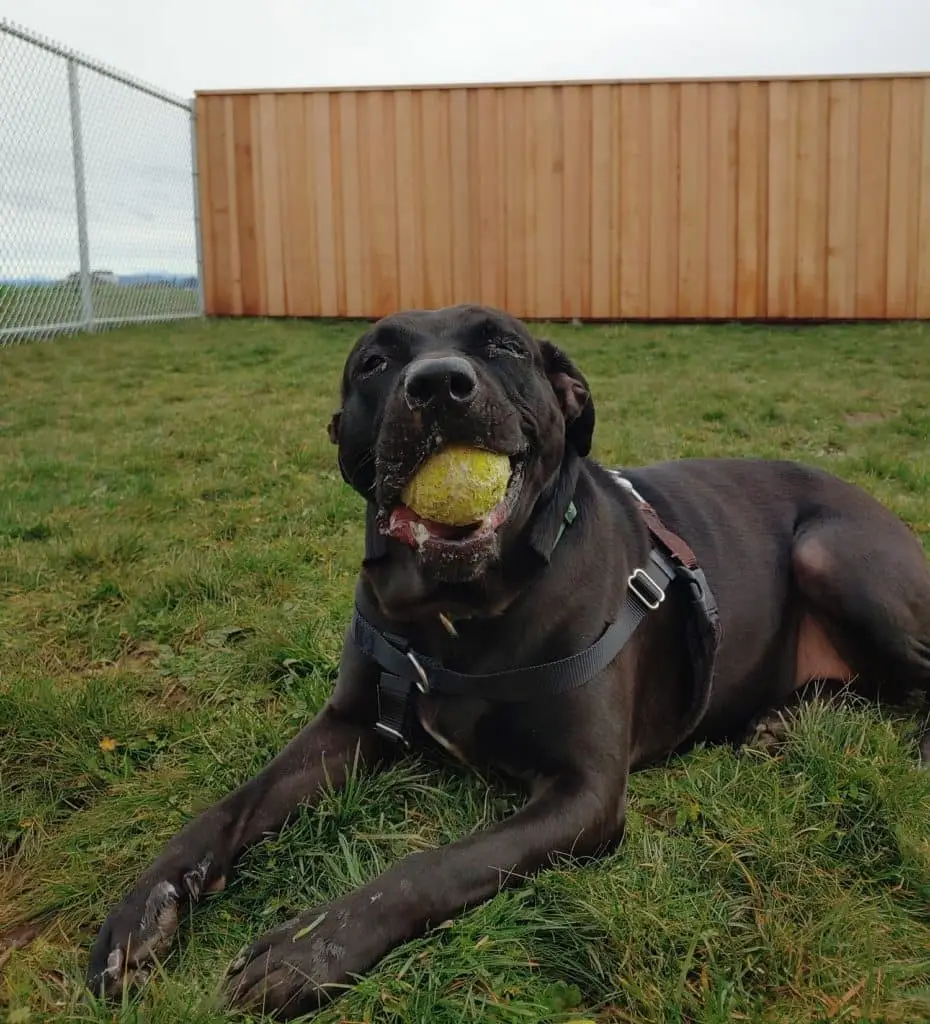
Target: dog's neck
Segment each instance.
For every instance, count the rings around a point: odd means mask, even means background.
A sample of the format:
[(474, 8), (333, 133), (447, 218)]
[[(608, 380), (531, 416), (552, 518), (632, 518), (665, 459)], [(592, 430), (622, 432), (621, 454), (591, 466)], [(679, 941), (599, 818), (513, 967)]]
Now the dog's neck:
[(528, 547), (543, 564), (548, 565), (554, 550), (567, 527), (573, 523), (578, 512), (573, 503), (583, 460), (569, 445), (565, 451), (559, 473), (550, 486), (537, 500), (527, 534)]

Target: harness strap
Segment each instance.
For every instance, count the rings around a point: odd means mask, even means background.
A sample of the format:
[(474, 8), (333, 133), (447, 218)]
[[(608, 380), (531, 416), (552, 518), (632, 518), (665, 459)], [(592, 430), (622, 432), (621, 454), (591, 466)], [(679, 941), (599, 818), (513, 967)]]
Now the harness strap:
[(655, 509), (620, 470), (612, 469), (607, 472), (622, 488), (632, 495), (651, 535), (665, 547), (675, 560), (690, 570), (695, 571), (699, 569), (699, 564), (696, 556), (690, 546), (679, 536), (665, 526)]
[(630, 577), (626, 596), (618, 617), (593, 644), (578, 653), (555, 661), (490, 674), (465, 674), (446, 668), (433, 659), (414, 651), (402, 637), (379, 632), (356, 608), (350, 631), (351, 642), (364, 654), (379, 663), (389, 676), (406, 680), (422, 692), (434, 692), (448, 695), (471, 696), (502, 702), (520, 702), (546, 695), (558, 695), (585, 684), (610, 665), (650, 610), (658, 608), (665, 599), (666, 590), (676, 575), (675, 569), (661, 553), (652, 551), (647, 569), (637, 569)]
[(640, 512), (644, 518), (651, 534), (659, 540), (666, 546), (673, 556), (690, 570), (697, 570), (699, 565), (697, 558), (688, 544), (664, 525), (660, 519), (655, 509), (647, 502), (643, 501), (640, 507)]

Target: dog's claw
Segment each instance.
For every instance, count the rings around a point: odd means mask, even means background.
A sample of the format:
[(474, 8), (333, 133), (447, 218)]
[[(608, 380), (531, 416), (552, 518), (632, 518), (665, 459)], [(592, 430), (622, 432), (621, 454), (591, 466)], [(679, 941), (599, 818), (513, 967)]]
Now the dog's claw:
[(109, 954), (103, 974), (105, 979), (119, 980), (121, 978), (125, 960), (125, 956), (121, 947), (117, 946)]
[(183, 877), (183, 884), (186, 891), (193, 900), (198, 900), (201, 894), (203, 880), (198, 870), (194, 870), (186, 873)]
[(226, 976), (228, 977), (241, 971), (248, 961), (247, 953), (243, 951), (238, 954), (231, 962), (226, 969)]
[(132, 982), (135, 987), (142, 987), (150, 980), (153, 972), (153, 964), (147, 963), (136, 968), (132, 976)]

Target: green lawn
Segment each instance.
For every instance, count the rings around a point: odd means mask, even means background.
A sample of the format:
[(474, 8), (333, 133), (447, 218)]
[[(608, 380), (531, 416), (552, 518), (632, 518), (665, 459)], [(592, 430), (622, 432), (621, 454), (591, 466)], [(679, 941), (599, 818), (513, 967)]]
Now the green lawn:
[[(0, 284), (0, 329), (40, 327), (83, 322), (82, 297), (78, 283), (62, 283), (41, 286), (12, 286)], [(154, 285), (117, 285), (95, 282), (92, 286), (92, 298), (95, 318), (99, 320), (161, 315), (175, 316), (196, 314), (198, 310), (198, 294), (196, 290), (165, 283)]]
[[(195, 913), (163, 970), (139, 999), (115, 1008), (89, 1005), (79, 986), (89, 943), (104, 913), (187, 817), (256, 771), (321, 705), (331, 685), (362, 547), (362, 507), (340, 480), (324, 427), (336, 401), (340, 365), (359, 325), (229, 321), (136, 328), (0, 351), (0, 936), (0, 1003), (12, 1021), (222, 1022), (212, 994), (220, 972), (242, 943), (302, 908), (343, 892), (412, 849), (450, 841), (509, 812), (520, 798), (513, 789), (436, 759), (409, 762), (376, 779), (363, 778), (248, 854), (230, 887)], [(318, 1017), (324, 1022), (716, 1022), (927, 1021), (930, 1014), (930, 775), (916, 771), (912, 725), (868, 710), (813, 708), (778, 752), (704, 749), (633, 779), (626, 842), (597, 865), (559, 866), (390, 956), (378, 971)], [(930, 548), (930, 326), (869, 326), (827, 328), (551, 327), (590, 377), (598, 407), (597, 457), (609, 462), (633, 463), (692, 454), (787, 456), (828, 467), (865, 485), (909, 521)], [(18, 924), (37, 915), (44, 928), (35, 941), (9, 952)]]

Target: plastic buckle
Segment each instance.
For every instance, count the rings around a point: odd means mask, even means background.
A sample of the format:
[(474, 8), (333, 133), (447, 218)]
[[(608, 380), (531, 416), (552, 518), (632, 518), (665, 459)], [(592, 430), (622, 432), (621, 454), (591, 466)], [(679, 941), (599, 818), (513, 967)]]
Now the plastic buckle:
[(715, 619), (718, 612), (715, 600), (707, 582), (705, 574), (701, 568), (691, 569), (685, 567), (679, 567), (679, 574), (685, 577), (689, 583), (694, 601), (702, 607), (709, 618)]

